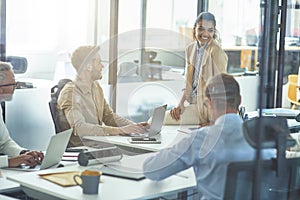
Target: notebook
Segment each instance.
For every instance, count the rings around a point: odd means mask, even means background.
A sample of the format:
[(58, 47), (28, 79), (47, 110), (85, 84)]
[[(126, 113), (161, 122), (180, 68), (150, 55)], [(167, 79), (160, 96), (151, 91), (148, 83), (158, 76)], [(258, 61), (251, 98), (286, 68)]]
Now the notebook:
[(163, 125), (167, 105), (166, 104), (155, 108), (154, 108), (152, 116), (152, 119), (149, 130), (145, 133), (141, 134), (131, 134), (132, 138), (129, 138), (129, 142), (132, 143), (162, 143), (157, 139), (153, 137), (160, 133), (161, 130)]
[(102, 173), (104, 175), (116, 177), (123, 178), (127, 179), (136, 180), (136, 181), (141, 180), (145, 178), (144, 174), (142, 172), (138, 172), (136, 169), (123, 166), (111, 166), (105, 165), (99, 169)]
[(27, 165), (22, 165), (18, 167), (12, 168), (7, 168), (9, 169), (25, 171), (36, 171), (58, 166), (62, 158), (72, 133), (72, 129), (68, 129), (68, 130), (58, 133), (52, 136), (49, 143), (43, 160), (41, 164), (34, 167), (31, 167)]

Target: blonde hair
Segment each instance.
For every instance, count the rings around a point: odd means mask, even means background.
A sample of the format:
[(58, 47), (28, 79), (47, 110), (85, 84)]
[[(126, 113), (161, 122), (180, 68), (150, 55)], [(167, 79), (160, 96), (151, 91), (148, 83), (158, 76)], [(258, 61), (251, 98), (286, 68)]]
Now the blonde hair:
[(101, 48), (97, 46), (93, 46), (87, 45), (85, 46), (81, 46), (76, 49), (72, 54), (71, 58), (71, 62), (74, 68), (76, 69), (77, 73), (81, 71), (84, 66), (91, 62), (93, 58), (99, 50)]

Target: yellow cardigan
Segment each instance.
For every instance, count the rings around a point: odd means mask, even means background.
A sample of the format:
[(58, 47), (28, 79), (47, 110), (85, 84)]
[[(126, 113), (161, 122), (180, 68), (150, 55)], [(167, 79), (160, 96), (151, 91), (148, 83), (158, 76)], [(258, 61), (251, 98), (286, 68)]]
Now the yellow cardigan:
[[(200, 124), (208, 122), (210, 117), (207, 107), (203, 105), (205, 95), (204, 92), (204, 88), (209, 78), (220, 73), (225, 73), (227, 66), (228, 58), (226, 54), (220, 46), (215, 40), (211, 40), (207, 45), (205, 49), (201, 64), (198, 82), (198, 90), (197, 103), (199, 111), (199, 116)], [(197, 51), (197, 42), (195, 41), (188, 45), (185, 52), (186, 52), (185, 59), (186, 57), (186, 66), (185, 71), (186, 85), (184, 89), (184, 94), (187, 101), (189, 102), (191, 101), (192, 87), (195, 60)]]

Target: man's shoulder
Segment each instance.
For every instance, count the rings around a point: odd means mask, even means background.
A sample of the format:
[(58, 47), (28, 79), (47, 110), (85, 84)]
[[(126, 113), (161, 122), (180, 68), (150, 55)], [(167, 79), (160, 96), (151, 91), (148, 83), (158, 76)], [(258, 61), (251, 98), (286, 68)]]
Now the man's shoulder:
[(63, 100), (64, 101), (70, 99), (72, 99), (68, 97), (72, 96), (75, 85), (73, 81), (69, 81), (71, 82), (66, 83), (64, 87), (62, 88), (58, 97), (58, 104), (61, 104)]
[(72, 92), (75, 86), (74, 82), (73, 81), (69, 81), (71, 82), (66, 83), (64, 87), (62, 88), (61, 93), (65, 93)]

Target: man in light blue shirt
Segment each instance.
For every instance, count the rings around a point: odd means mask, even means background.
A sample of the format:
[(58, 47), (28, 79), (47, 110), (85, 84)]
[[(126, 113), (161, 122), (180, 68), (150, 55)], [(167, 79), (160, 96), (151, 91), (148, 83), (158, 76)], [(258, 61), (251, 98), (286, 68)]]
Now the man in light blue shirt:
[[(186, 169), (193, 167), (196, 178), (198, 191), (201, 195), (201, 199), (223, 199), (223, 194), (227, 170), (227, 166), (230, 162), (255, 159), (255, 150), (248, 144), (243, 135), (242, 126), (242, 120), (238, 114), (238, 110), (241, 100), (239, 85), (231, 75), (225, 74), (220, 74), (210, 79), (206, 86), (205, 95), (207, 99), (206, 104), (211, 111), (212, 125), (201, 128), (191, 133), (190, 137), (185, 138), (173, 147), (161, 150), (158, 154), (145, 160), (143, 167), (144, 173), (147, 178), (154, 180), (160, 180)], [(263, 158), (267, 159), (275, 157), (275, 149), (263, 150)]]

